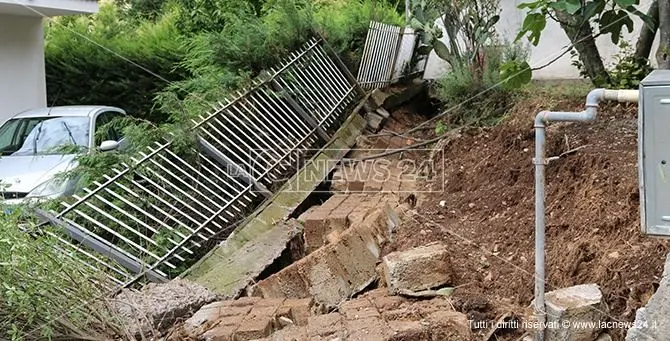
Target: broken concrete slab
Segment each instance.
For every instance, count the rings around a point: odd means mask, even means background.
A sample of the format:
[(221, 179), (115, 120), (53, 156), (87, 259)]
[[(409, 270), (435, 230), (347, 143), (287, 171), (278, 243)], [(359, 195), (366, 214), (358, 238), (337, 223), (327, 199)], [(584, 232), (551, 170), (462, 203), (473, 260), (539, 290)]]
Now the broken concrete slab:
[(224, 258), (218, 261), (229, 270), (228, 276), (234, 275), (236, 277), (226, 286), (231, 294), (241, 292), (264, 270), (279, 258), (282, 254), (289, 246), (290, 242), (302, 232), (302, 225), (295, 220), (286, 221), (275, 224), (274, 228), (261, 234), (256, 238), (250, 241)]
[(451, 283), (453, 272), (449, 255), (446, 248), (443, 244), (435, 243), (429, 245), (423, 246), (400, 252), (394, 252), (388, 255), (383, 258), (383, 270), (389, 293), (394, 294), (398, 294), (406, 292), (417, 292), (440, 287)]
[(250, 276), (244, 264), (222, 262), (221, 259), (232, 259), (237, 252), (247, 244), (266, 232), (273, 229), (276, 223), (285, 220), (325, 178), (356, 142), (357, 138), (365, 128), (365, 120), (357, 112), (363, 104), (360, 104), (343, 124), (334, 137), (322, 151), (311, 159), (309, 163), (293, 177), (271, 198), (262, 205), (221, 244), (215, 248), (182, 275), (212, 290), (223, 297), (231, 298), (239, 295), (239, 288), (248, 285)]
[[(595, 340), (601, 332), (600, 321), (606, 321), (606, 307), (603, 302), (603, 296), (597, 284), (585, 284), (556, 290), (549, 292), (545, 295), (546, 305), (546, 318), (547, 326), (554, 326), (554, 328), (545, 328), (545, 340), (551, 340), (582, 341), (588, 341)], [(579, 327), (573, 327), (565, 328), (565, 326), (581, 326)]]
[(267, 298), (276, 297), (297, 298), (314, 297), (315, 302), (332, 307), (336, 306), (341, 302), (362, 290), (377, 278), (375, 268), (380, 256), (382, 246), (390, 240), (390, 232), (393, 228), (388, 225), (398, 225), (398, 217), (391, 206), (387, 205), (372, 212), (358, 225), (352, 226), (341, 234), (336, 242), (322, 247), (297, 262), (259, 282), (252, 289), (253, 294)]
[(217, 298), (215, 294), (199, 284), (183, 279), (175, 279), (169, 282), (159, 284), (151, 283), (140, 290), (125, 289), (109, 301), (110, 306), (124, 322), (130, 333), (135, 336), (149, 336), (155, 331), (161, 332), (172, 326), (177, 319), (187, 316), (198, 310), (203, 306), (213, 301)]
[(643, 341), (662, 340), (667, 338), (670, 333), (670, 319), (667, 318), (670, 316), (670, 253), (666, 259), (664, 271), (658, 288), (645, 307), (643, 307), (637, 310), (634, 326), (628, 330), (625, 341)]

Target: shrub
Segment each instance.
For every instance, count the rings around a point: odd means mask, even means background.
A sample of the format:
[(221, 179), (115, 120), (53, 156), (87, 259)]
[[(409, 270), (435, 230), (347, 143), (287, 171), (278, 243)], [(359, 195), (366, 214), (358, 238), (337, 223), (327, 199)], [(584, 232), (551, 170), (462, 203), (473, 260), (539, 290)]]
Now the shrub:
[(404, 18), (391, 6), (384, 2), (373, 0), (356, 0), (352, 1), (340, 0), (335, 0), (316, 4), (315, 23), (318, 29), (341, 57), (349, 69), (355, 74), (359, 66), (368, 29), (371, 20), (393, 25), (404, 26)]
[(624, 41), (622, 41), (619, 46), (621, 49), (619, 53), (615, 55), (615, 60), (614, 65), (611, 66), (609, 71), (610, 77), (610, 87), (618, 89), (637, 89), (640, 83), (653, 69), (647, 58), (637, 57), (634, 50), (630, 44)]
[(56, 250), (56, 240), (45, 235), (35, 237), (23, 231), (30, 228), (26, 226), (17, 227), (21, 211), (17, 210), (11, 215), (0, 215), (0, 274), (0, 339), (25, 340), (38, 340), (59, 338), (66, 339), (79, 339), (87, 337), (101, 339), (120, 333), (104, 304), (98, 299), (107, 293), (94, 282), (100, 279), (84, 271), (84, 267), (74, 259)]
[(501, 66), (514, 62), (525, 61), (526, 54), (521, 52), (520, 47), (512, 45), (502, 45), (504, 46), (489, 47), (485, 48), (482, 58), (484, 66), (480, 77), (475, 77), (471, 64), (466, 62), (472, 58), (463, 58), (459, 63), (453, 63), (449, 73), (443, 78), (436, 82), (436, 95), (442, 102), (443, 106), (451, 112), (447, 117), (447, 123), (452, 124), (486, 125), (497, 124), (505, 112), (514, 102), (515, 96), (514, 87), (503, 86), (504, 82), (501, 78)]
[(48, 24), (45, 55), (47, 82), (48, 103), (58, 105), (87, 104), (101, 104), (122, 107), (132, 115), (156, 122), (165, 122), (168, 118), (165, 113), (155, 109), (152, 102), (155, 94), (167, 86), (169, 82), (185, 79), (189, 74), (179, 66), (185, 54), (180, 34), (175, 27), (176, 14), (168, 13), (155, 23), (144, 22), (138, 26), (134, 26), (122, 17), (116, 6), (102, 3), (99, 14), (88, 17), (84, 16), (66, 20), (57, 20)]

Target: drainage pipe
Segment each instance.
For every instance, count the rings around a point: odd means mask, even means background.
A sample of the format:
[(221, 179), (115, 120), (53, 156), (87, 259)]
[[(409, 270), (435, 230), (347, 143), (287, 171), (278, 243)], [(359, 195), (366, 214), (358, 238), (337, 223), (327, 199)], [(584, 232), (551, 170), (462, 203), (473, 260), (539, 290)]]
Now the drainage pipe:
[(535, 340), (543, 341), (546, 321), (545, 300), (544, 296), (545, 292), (545, 168), (549, 161), (545, 156), (546, 126), (549, 122), (556, 121), (589, 122), (595, 120), (599, 101), (639, 102), (639, 90), (616, 90), (594, 89), (587, 96), (585, 110), (580, 112), (559, 112), (543, 111), (536, 115), (535, 122), (535, 157), (533, 161), (535, 168), (535, 290), (535, 298), (534, 305), (538, 328), (536, 332)]

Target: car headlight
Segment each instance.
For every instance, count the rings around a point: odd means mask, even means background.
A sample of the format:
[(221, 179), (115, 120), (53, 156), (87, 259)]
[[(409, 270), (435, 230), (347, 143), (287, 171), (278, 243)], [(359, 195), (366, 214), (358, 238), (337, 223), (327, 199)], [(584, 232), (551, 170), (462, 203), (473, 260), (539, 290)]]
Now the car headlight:
[(67, 180), (57, 178), (53, 178), (46, 181), (36, 187), (30, 192), (28, 193), (27, 198), (42, 198), (51, 197), (55, 198), (65, 193), (69, 186), (69, 181)]

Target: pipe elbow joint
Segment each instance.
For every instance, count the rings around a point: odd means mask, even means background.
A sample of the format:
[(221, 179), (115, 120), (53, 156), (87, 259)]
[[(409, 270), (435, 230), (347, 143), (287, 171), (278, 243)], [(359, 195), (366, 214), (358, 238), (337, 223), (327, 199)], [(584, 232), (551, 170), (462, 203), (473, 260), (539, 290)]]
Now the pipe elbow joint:
[(550, 112), (548, 111), (540, 111), (536, 116), (534, 123), (535, 128), (538, 128), (545, 127), (548, 122), (548, 116)]
[(586, 107), (589, 108), (597, 108), (599, 105), (600, 101), (604, 100), (605, 96), (606, 90), (602, 88), (598, 88), (590, 91), (587, 96), (586, 101)]

